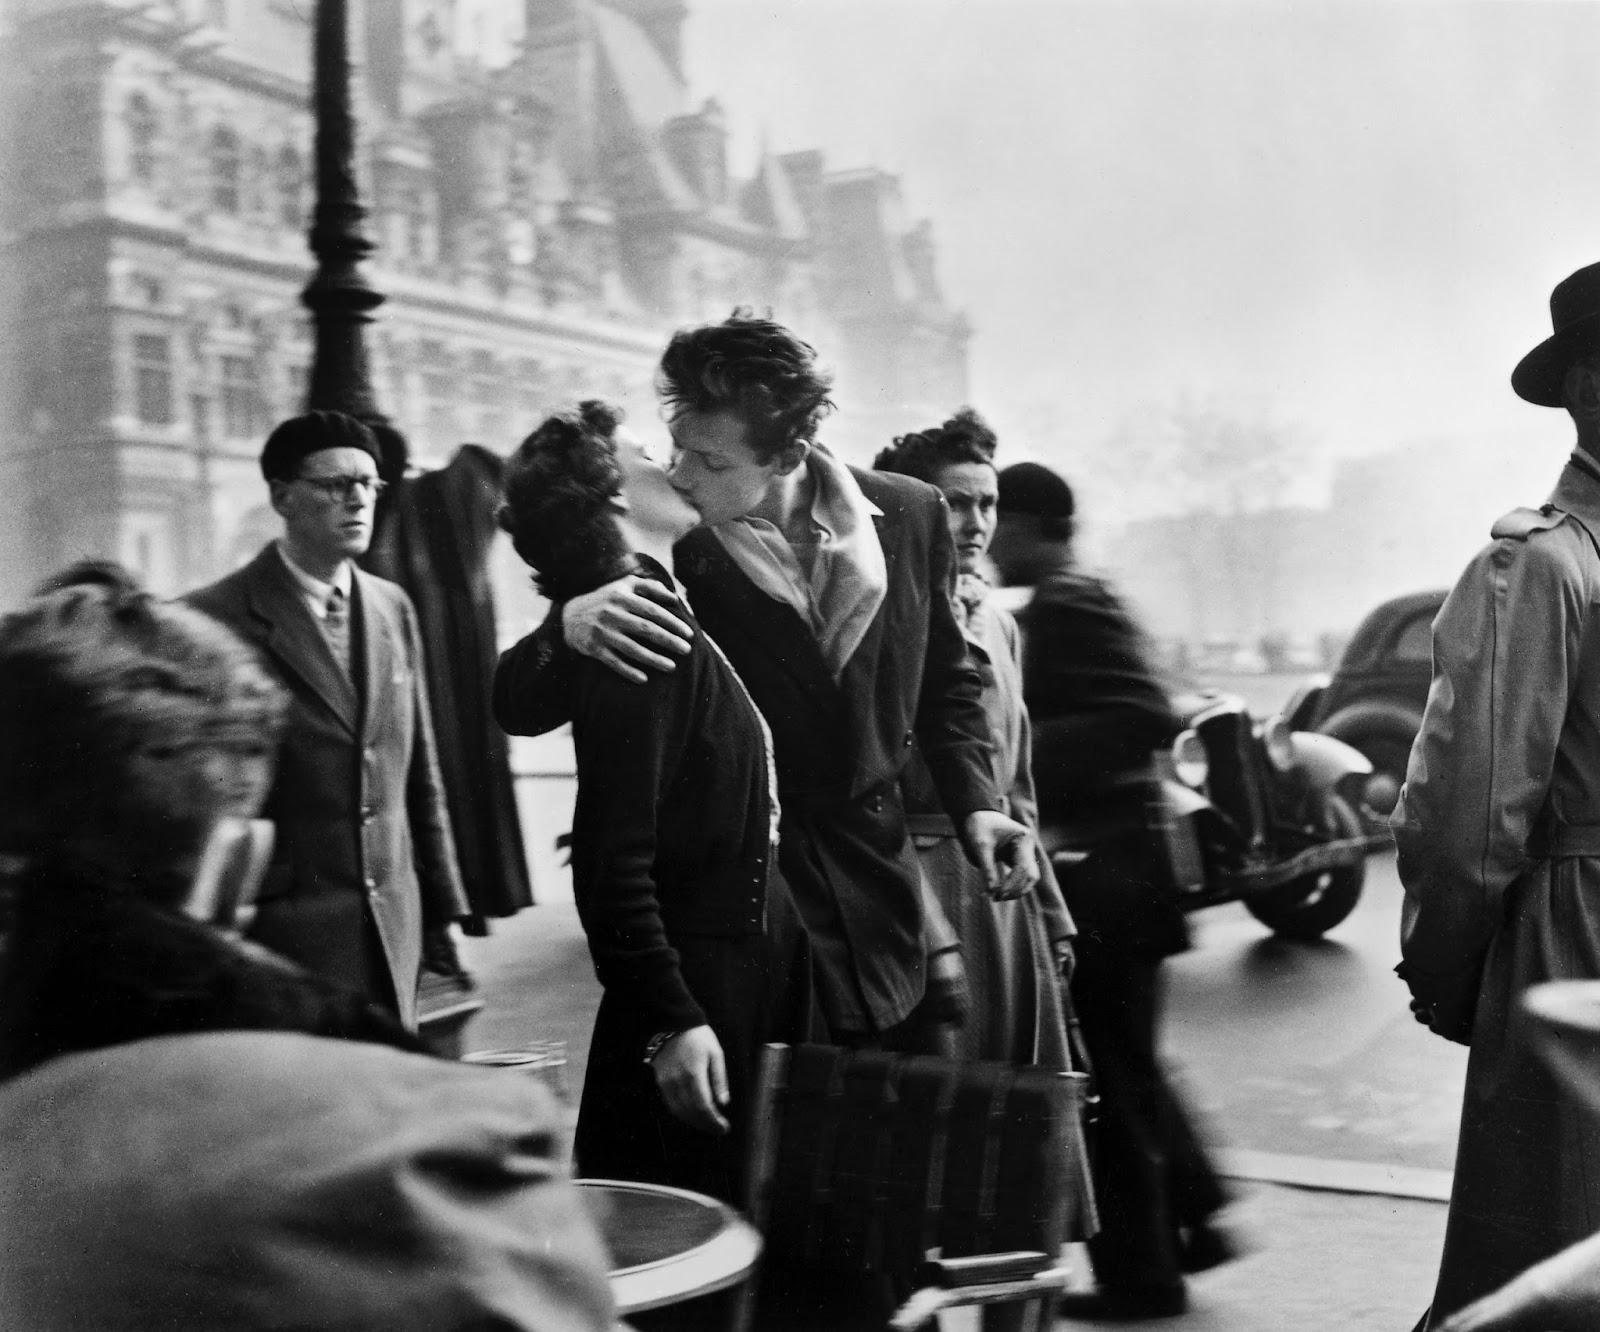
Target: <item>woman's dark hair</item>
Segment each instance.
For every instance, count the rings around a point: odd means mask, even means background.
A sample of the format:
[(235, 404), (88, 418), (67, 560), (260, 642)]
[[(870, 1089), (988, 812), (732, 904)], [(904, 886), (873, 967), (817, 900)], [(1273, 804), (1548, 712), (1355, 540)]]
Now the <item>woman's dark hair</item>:
[(993, 431), (972, 407), (963, 407), (939, 426), (896, 437), (892, 445), (880, 451), (873, 464), (876, 470), (907, 475), (935, 485), (943, 468), (964, 463), (980, 463), (992, 466), (998, 441)]
[(187, 811), (147, 809), (127, 773), (132, 754), (153, 748), (179, 751), (208, 736), (242, 733), (268, 747), (275, 744), (287, 707), (287, 695), (262, 667), (253, 650), (224, 626), (189, 606), (153, 600), (124, 569), (102, 562), (85, 562), (49, 581), (51, 589), (0, 620), (0, 854), (27, 856), (64, 844), (84, 830), (110, 833), (138, 818), (181, 818)]
[(497, 518), (521, 558), (535, 571), (538, 590), (554, 601), (564, 601), (608, 583), (632, 570), (632, 554), (618, 527), (612, 505), (622, 488), (622, 476), (616, 460), (615, 429), (624, 416), (620, 408), (599, 400), (585, 400), (576, 409), (547, 417), (521, 444), (505, 465), (504, 502)]
[(685, 410), (703, 413), (730, 412), (746, 423), (750, 448), (762, 464), (798, 440), (811, 438), (824, 416), (835, 406), (831, 400), (832, 375), (820, 366), (815, 349), (781, 325), (740, 306), (723, 322), (680, 330), (670, 340), (659, 366), (657, 390), (671, 416)]

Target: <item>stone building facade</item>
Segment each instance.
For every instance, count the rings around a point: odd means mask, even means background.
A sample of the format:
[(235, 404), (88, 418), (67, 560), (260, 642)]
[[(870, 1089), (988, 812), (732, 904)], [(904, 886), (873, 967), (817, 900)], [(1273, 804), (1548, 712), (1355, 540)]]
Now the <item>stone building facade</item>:
[[(874, 169), (833, 171), (820, 151), (766, 155), (743, 175), (730, 160), (724, 109), (691, 104), (681, 62), (685, 0), (524, 0), (515, 55), (492, 66), (462, 46), (457, 0), (369, 0), (351, 5), (361, 73), (362, 174), (376, 285), (388, 295), (370, 337), (378, 402), (408, 437), (416, 464), (436, 466), (468, 439), (506, 450), (549, 409), (584, 395), (605, 394), (652, 420), (651, 369), (669, 330), (750, 303), (810, 336), (839, 371), (841, 412), (826, 436), (852, 458), (965, 400), (968, 326), (941, 295), (929, 225), (906, 218), (896, 177)], [(313, 0), (8, 0), (0, 16), (0, 142), (7, 143), (0, 211), (0, 604), (10, 603), (47, 570), (87, 553), (121, 558), (163, 593), (199, 583), (251, 554), (274, 528), (255, 461), (265, 429), (302, 405), (312, 348), (300, 293), (309, 275), (312, 133), (308, 88)]]

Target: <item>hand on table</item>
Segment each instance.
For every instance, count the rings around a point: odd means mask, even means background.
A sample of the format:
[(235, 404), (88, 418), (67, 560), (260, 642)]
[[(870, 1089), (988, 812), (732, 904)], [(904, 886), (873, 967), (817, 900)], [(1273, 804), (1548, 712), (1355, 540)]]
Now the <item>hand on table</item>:
[(730, 1124), (722, 1112), (730, 1102), (724, 1053), (715, 1034), (707, 1024), (678, 1033), (665, 1042), (650, 1064), (663, 1098), (670, 1112), (681, 1121), (696, 1129), (721, 1135), (730, 1131)]
[(651, 579), (630, 575), (569, 600), (562, 609), (561, 626), (565, 641), (572, 650), (599, 661), (630, 682), (643, 683), (648, 678), (640, 666), (659, 671), (675, 670), (673, 657), (688, 654), (693, 631), (681, 616), (682, 602), (669, 588)]

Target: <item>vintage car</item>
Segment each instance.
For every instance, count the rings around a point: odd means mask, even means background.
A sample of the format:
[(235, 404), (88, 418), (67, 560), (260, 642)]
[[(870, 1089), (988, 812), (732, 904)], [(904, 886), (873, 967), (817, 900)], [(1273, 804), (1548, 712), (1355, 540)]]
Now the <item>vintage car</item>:
[(1340, 739), (1365, 755), (1374, 767), (1360, 799), (1369, 817), (1383, 820), (1393, 810), (1404, 776), (1411, 746), (1420, 724), (1431, 678), (1431, 625), (1447, 595), (1442, 589), (1402, 595), (1380, 604), (1357, 626), (1332, 676), (1314, 676), (1301, 686), (1284, 709), (1284, 718), (1295, 731), (1314, 731)]

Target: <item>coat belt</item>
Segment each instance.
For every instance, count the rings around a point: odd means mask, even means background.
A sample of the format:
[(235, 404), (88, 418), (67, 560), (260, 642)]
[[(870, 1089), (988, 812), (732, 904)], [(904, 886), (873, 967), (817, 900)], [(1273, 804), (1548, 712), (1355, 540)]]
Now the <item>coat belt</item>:
[(1537, 827), (1528, 842), (1528, 852), (1534, 859), (1555, 859), (1579, 857), (1600, 857), (1600, 822), (1582, 823), (1552, 822)]

